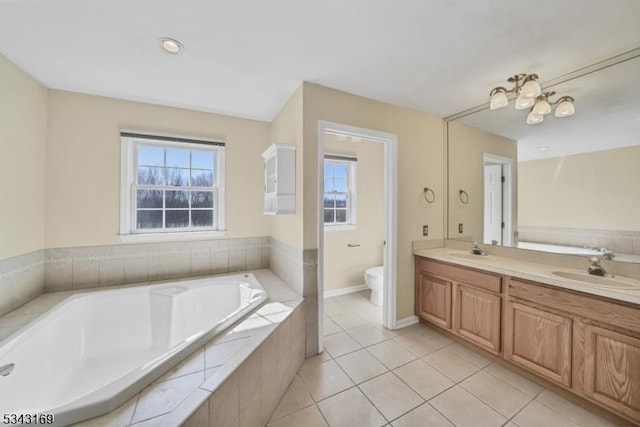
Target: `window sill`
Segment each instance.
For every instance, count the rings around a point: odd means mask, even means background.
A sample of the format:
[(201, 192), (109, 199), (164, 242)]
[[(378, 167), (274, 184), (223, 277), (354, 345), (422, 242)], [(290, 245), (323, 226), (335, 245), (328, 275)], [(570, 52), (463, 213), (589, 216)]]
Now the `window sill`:
[(226, 237), (226, 231), (192, 231), (190, 232), (153, 233), (142, 233), (120, 234), (119, 238), (121, 242), (154, 242), (173, 241), (196, 240)]
[(354, 224), (349, 224), (347, 225), (333, 225), (325, 226), (324, 229), (326, 231), (352, 231), (356, 230), (356, 225)]

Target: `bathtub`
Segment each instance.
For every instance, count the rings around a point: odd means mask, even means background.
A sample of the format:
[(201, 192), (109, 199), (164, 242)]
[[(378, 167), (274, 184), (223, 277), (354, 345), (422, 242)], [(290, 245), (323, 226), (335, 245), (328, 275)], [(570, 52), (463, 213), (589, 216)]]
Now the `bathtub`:
[(159, 284), (77, 294), (66, 299), (19, 331), (0, 343), (0, 414), (54, 414), (55, 425), (66, 425), (112, 411), (206, 342), (260, 305), (267, 299), (267, 294), (252, 273), (220, 277), (192, 279)]
[(577, 247), (562, 245), (527, 242), (519, 241), (517, 247), (521, 249), (535, 250), (540, 251), (563, 254), (583, 256), (602, 256), (604, 253), (599, 250), (581, 247)]

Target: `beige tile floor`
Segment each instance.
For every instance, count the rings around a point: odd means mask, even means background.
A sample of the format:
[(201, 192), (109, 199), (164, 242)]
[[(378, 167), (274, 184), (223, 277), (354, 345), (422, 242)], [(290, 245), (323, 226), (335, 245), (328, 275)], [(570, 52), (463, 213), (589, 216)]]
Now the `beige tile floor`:
[(306, 360), (273, 414), (268, 427), (326, 427), (391, 426), (395, 427), (452, 426), (506, 426), (511, 427), (568, 426), (614, 426), (610, 422), (586, 410), (442, 335), (435, 330), (419, 324), (395, 331), (388, 331), (381, 327), (381, 309), (370, 304), (368, 300), (369, 290), (356, 293), (325, 299), (325, 352)]

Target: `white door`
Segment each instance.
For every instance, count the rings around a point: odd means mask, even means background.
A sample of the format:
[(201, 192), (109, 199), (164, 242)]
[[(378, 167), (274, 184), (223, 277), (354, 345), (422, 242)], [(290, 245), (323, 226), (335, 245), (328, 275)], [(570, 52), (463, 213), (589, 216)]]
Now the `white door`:
[(500, 246), (502, 243), (502, 165), (484, 165), (484, 232), (483, 243), (488, 244), (492, 244), (495, 240)]

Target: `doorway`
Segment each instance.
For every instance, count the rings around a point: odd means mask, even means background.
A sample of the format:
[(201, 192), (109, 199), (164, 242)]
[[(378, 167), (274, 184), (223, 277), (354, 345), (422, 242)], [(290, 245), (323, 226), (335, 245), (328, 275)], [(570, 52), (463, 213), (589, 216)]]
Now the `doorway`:
[(515, 188), (514, 159), (487, 153), (483, 153), (483, 187), (484, 191), (483, 228), (483, 243), (492, 245), (513, 246), (514, 242), (515, 216)]
[[(382, 177), (380, 191), (383, 213), (381, 245), (373, 250), (382, 253), (383, 273), (382, 298), (382, 326), (389, 329), (395, 329), (396, 287), (395, 281), (396, 263), (397, 161), (397, 137), (393, 134), (335, 123), (320, 121), (318, 127), (318, 294), (319, 351), (323, 351), (324, 325), (325, 265), (326, 261), (325, 253), (326, 249), (325, 229), (325, 220), (331, 228), (337, 221), (342, 221), (346, 218), (355, 219), (354, 224), (342, 224), (355, 229), (358, 225), (358, 218), (364, 218), (367, 212), (348, 211), (353, 206), (354, 201), (347, 202), (342, 190), (347, 188), (342, 185), (349, 162), (357, 163), (357, 159), (351, 159), (346, 156), (337, 155), (325, 149), (329, 144), (327, 139), (342, 140), (345, 144), (356, 141), (362, 144), (381, 144), (383, 161), (380, 165)], [(360, 242), (345, 242), (346, 249), (356, 253)], [(325, 172), (328, 174), (330, 189), (331, 193), (325, 194)], [(330, 161), (325, 164), (325, 155)], [(365, 282), (363, 273), (361, 282)], [(329, 198), (325, 202), (325, 195)]]

